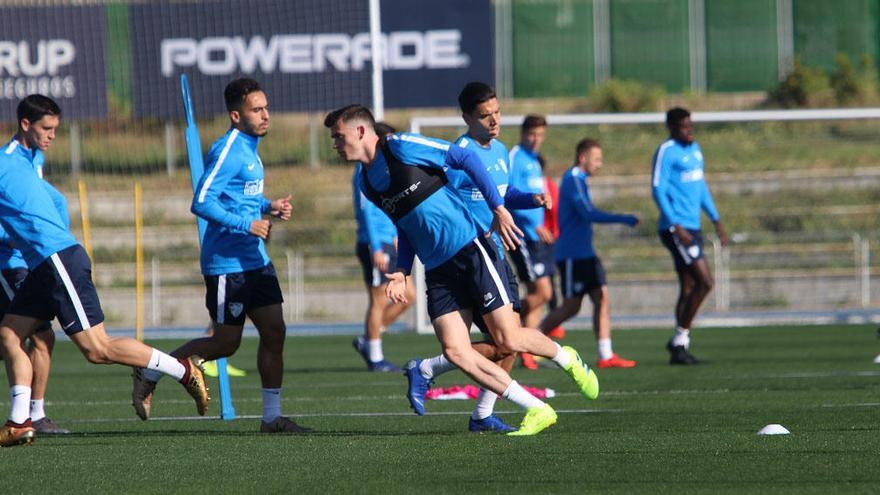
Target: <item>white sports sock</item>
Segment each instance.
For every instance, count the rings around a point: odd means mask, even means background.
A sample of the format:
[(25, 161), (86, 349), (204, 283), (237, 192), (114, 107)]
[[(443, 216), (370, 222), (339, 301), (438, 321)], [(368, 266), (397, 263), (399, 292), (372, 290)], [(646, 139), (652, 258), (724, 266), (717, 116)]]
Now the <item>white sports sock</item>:
[(377, 339), (375, 340), (368, 340), (367, 342), (369, 354), (369, 360), (374, 363), (384, 360), (384, 356), (382, 346), (382, 339)]
[(20, 385), (15, 385), (10, 388), (10, 402), (11, 404), (9, 420), (18, 424), (24, 423), (29, 417), (29, 409), (32, 390), (31, 387)]
[(162, 374), (168, 375), (173, 377), (179, 381), (184, 377), (186, 370), (183, 364), (176, 358), (170, 355), (164, 353), (154, 348), (148, 366), (145, 371), (146, 378), (151, 381), (157, 382)]
[(676, 326), (672, 340), (673, 346), (684, 346), (685, 348), (689, 348), (690, 339), (689, 336), (689, 329)]
[(601, 339), (597, 340), (598, 354), (600, 360), (610, 359), (613, 355), (612, 344), (610, 337), (605, 339)]
[(542, 407), (545, 403), (535, 397), (513, 380), (504, 392), (503, 397), (524, 409), (528, 409), (534, 407)]
[(558, 366), (564, 369), (569, 366), (571, 360), (569, 355), (565, 351), (564, 353), (562, 347), (558, 343), (553, 342), (557, 349), (557, 353), (553, 360)]
[(33, 422), (42, 419), (46, 416), (44, 409), (44, 399), (38, 400), (30, 400), (30, 416)]
[(493, 414), (496, 401), (497, 401), (498, 395), (482, 387), (477, 397), (477, 403), (471, 417), (476, 420), (483, 419)]
[(422, 360), (419, 367), (422, 376), (427, 379), (433, 378), (451, 370), (456, 369), (456, 366), (449, 361), (443, 354)]
[(267, 423), (269, 423), (281, 416), (281, 388), (262, 388), (263, 412), (262, 420)]

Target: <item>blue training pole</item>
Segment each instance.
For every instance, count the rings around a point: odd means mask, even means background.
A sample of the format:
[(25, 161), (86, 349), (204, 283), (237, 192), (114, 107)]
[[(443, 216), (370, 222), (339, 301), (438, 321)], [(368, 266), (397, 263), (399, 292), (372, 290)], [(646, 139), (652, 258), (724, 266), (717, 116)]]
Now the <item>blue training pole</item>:
[[(182, 97), (185, 111), (186, 124), (185, 137), (190, 168), (192, 185), (194, 192), (204, 171), (204, 167), (201, 144), (193, 109), (187, 77), (181, 73), (180, 80)], [(232, 401), (226, 358), (216, 359), (218, 371), (219, 390), (221, 405), (221, 419), (233, 420), (237, 417)], [(200, 217), (196, 217), (199, 234), (200, 245), (206, 229), (206, 221)]]

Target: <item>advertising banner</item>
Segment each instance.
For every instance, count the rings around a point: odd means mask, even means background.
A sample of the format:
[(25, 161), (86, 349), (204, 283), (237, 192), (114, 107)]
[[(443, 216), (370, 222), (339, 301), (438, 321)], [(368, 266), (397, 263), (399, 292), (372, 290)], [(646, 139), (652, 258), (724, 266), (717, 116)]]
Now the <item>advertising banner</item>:
[[(367, 1), (346, 0), (268, 0), (259, 2), (224, 1), (195, 4), (147, 4), (130, 6), (133, 101), (136, 115), (181, 116), (178, 82), (179, 73), (186, 73), (191, 82), (196, 113), (203, 115), (225, 112), (222, 90), (231, 79), (244, 76), (256, 78), (267, 91), (272, 111), (323, 111), (354, 102), (371, 104), (371, 52)], [(459, 89), (470, 80), (493, 82), (492, 18), (490, 0), (448, 0), (443, 2), (382, 0), (385, 99), (386, 107), (453, 106)]]
[(48, 95), (60, 104), (65, 119), (101, 118), (107, 115), (107, 103), (104, 60), (105, 20), (103, 7), (79, 6), (75, 7), (0, 7), (0, 100), (0, 112), (5, 116), (14, 116), (18, 102), (27, 95), (37, 93)]

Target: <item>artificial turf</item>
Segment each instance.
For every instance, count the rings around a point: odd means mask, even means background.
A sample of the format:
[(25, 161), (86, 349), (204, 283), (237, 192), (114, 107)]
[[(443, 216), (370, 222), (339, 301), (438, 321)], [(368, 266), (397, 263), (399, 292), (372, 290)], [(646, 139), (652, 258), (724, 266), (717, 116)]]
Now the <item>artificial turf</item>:
[[(368, 373), (350, 345), (351, 337), (290, 337), (286, 342), (283, 410), (316, 432), (299, 436), (258, 434), (259, 419), (216, 420), (170, 419), (195, 415), (195, 407), (178, 385), (167, 379), (158, 386), (151, 421), (137, 421), (130, 404), (130, 377), (125, 367), (88, 365), (68, 341), (57, 345), (46, 410), (59, 425), (75, 430), (70, 436), (38, 437), (33, 446), (0, 449), (0, 476), (10, 493), (102, 492), (127, 493), (508, 493), (876, 493), (880, 478), (880, 366), (871, 362), (880, 349), (874, 328), (862, 325), (698, 329), (694, 334), (692, 352), (706, 362), (696, 367), (669, 367), (664, 346), (669, 331), (622, 330), (615, 333), (615, 351), (639, 362), (635, 369), (598, 370), (603, 394), (595, 402), (582, 398), (558, 369), (514, 370), (514, 377), (525, 385), (552, 387), (559, 394), (549, 401), (560, 412), (558, 424), (537, 436), (516, 438), (467, 432), (467, 420), (473, 401), (428, 401), (428, 416), (417, 417), (408, 410), (403, 375)], [(246, 338), (232, 363), (249, 371), (248, 377), (232, 379), (235, 406), (239, 416), (257, 416), (261, 413), (260, 386), (255, 364), (256, 340)], [(386, 337), (386, 357), (395, 362), (439, 352), (435, 338), (409, 334)], [(570, 331), (566, 340), (592, 362), (595, 348), (590, 331)], [(504, 420), (516, 426), (522, 414), (512, 404), (500, 400), (496, 409)], [(783, 424), (792, 434), (783, 436), (756, 436), (757, 430), (769, 423)], [(466, 384), (468, 380), (458, 371), (441, 376), (437, 385)], [(179, 342), (152, 341), (160, 349), (171, 350)], [(214, 401), (208, 414), (219, 414), (219, 401)]]

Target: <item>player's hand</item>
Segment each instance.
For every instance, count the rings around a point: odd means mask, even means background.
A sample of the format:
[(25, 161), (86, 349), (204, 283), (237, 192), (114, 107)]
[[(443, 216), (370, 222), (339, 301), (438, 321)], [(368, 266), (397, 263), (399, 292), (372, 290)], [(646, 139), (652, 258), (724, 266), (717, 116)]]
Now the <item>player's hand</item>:
[(249, 233), (262, 239), (266, 241), (269, 237), (271, 228), (271, 224), (269, 220), (262, 219), (258, 219), (251, 222), (249, 230)]
[(385, 253), (381, 250), (377, 250), (372, 253), (373, 266), (377, 268), (381, 272), (385, 272), (388, 268), (388, 258)]
[(503, 205), (500, 205), (493, 210), (494, 219), (490, 231), (498, 234), (504, 248), (509, 251), (515, 250), (520, 244), (520, 239), (523, 235), (522, 231), (516, 226), (511, 215)]
[(634, 215), (630, 215), (630, 217), (627, 222), (627, 226), (633, 227), (637, 226), (640, 222), (640, 220), (638, 216)]
[(533, 195), (533, 199), (536, 206), (541, 206), (548, 210), (553, 210), (553, 203), (552, 198), (549, 194), (545, 193), (541, 193)]
[(277, 199), (271, 202), (269, 214), (282, 220), (286, 221), (290, 219), (292, 211), (292, 206), (290, 200), (293, 196), (289, 194), (287, 197)]
[(538, 236), (540, 241), (545, 244), (552, 244), (555, 242), (555, 238), (550, 230), (543, 226), (537, 226), (536, 229), (536, 233)]
[(688, 247), (692, 245), (694, 240), (690, 232), (683, 228), (677, 223), (674, 227), (674, 235), (677, 236), (680, 241), (684, 246)]
[(727, 247), (729, 242), (729, 238), (720, 220), (719, 220), (714, 223), (717, 234), (721, 243), (722, 247)]
[(403, 272), (399, 271), (391, 273), (386, 273), (385, 275), (389, 280), (386, 286), (386, 297), (393, 303), (401, 303), (405, 304), (409, 301), (406, 296), (406, 278)]

